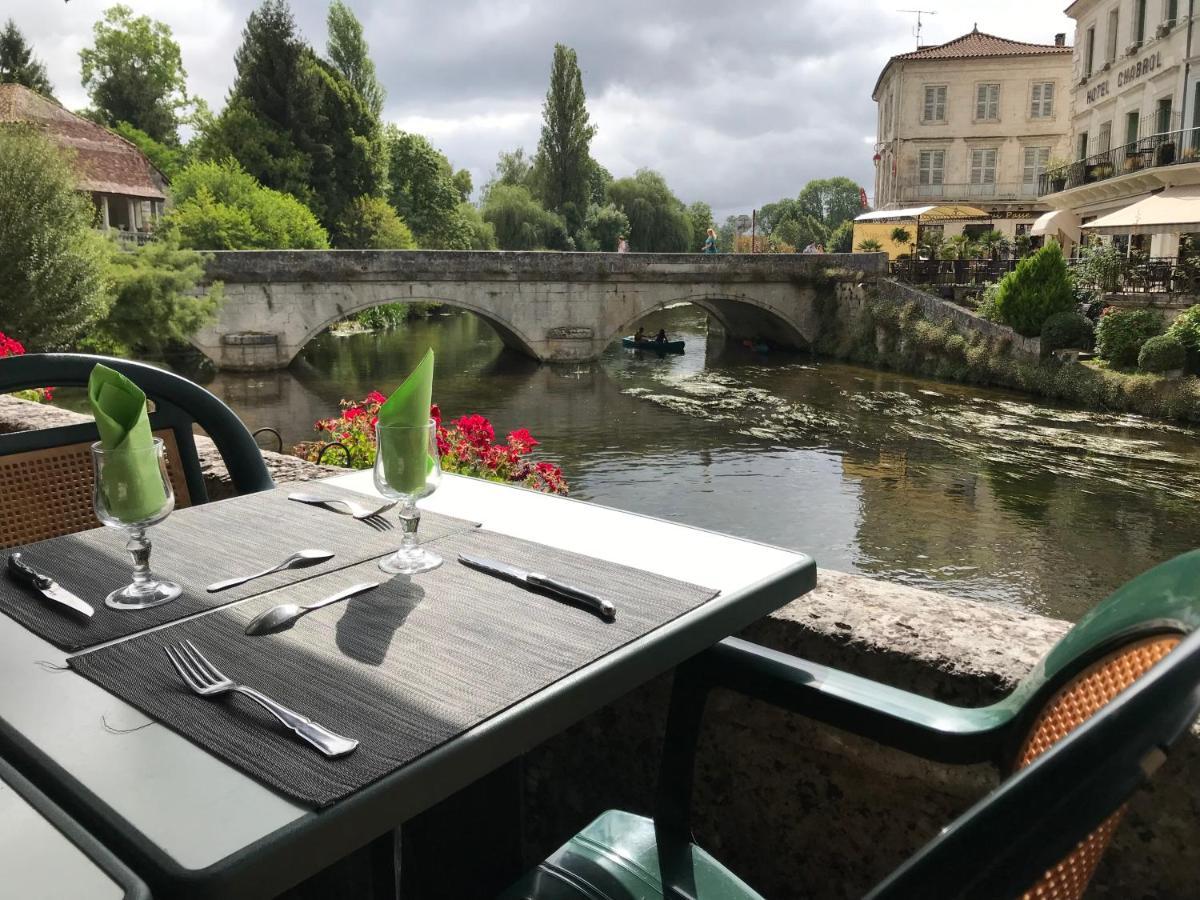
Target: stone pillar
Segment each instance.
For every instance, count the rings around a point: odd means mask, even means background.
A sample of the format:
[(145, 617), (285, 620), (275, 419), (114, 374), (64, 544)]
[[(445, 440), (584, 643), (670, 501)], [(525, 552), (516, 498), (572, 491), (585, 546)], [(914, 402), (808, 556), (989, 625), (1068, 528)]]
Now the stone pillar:
[(106, 231), (110, 229), (110, 216), (108, 195), (104, 194), (100, 194), (101, 203), (102, 219), (103, 229)]
[(128, 214), (128, 223), (129, 231), (132, 232), (136, 231), (136, 221), (135, 204), (133, 198), (126, 198)]

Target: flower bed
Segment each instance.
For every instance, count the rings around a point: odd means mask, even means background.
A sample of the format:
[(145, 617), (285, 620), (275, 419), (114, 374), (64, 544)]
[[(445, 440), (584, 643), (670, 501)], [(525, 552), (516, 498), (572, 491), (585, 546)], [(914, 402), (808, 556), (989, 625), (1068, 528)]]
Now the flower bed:
[[(430, 414), (437, 426), (437, 445), (443, 471), (499, 482), (513, 483), (544, 492), (565, 495), (569, 489), (560, 467), (551, 462), (529, 458), (539, 443), (525, 427), (509, 432), (505, 442), (496, 442), (493, 424), (482, 415), (470, 414), (444, 423), (438, 405), (433, 405)], [(373, 391), (360, 401), (342, 400), (340, 416), (316, 421), (314, 428), (325, 437), (297, 444), (292, 453), (308, 461), (337, 464), (356, 469), (365, 469), (374, 465), (376, 450), (375, 428), (379, 408), (386, 399), (380, 392)]]
[[(24, 355), (26, 351), (22, 343), (0, 331), (0, 359), (12, 356)], [(53, 395), (53, 388), (47, 387), (25, 390), (16, 392), (12, 395), (19, 398), (36, 402), (51, 402)]]

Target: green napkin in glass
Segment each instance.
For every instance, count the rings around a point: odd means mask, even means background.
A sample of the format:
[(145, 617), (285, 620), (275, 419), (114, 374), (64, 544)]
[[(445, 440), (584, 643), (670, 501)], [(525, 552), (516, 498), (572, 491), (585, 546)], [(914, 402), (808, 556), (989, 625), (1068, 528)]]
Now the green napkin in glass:
[[(122, 374), (98, 363), (89, 376), (88, 395), (99, 433), (102, 447), (105, 451), (148, 450), (153, 444), (144, 391)], [(156, 453), (152, 451), (126, 454), (118, 454), (106, 459), (101, 487), (107, 508), (119, 521), (131, 523), (143, 520), (159, 512), (167, 501)]]
[(434, 355), (431, 348), (416, 368), (381, 406), (378, 412), (378, 425), (383, 426), (410, 426), (412, 431), (393, 431), (384, 437), (378, 450), (382, 454), (384, 473), (388, 485), (400, 493), (415, 494), (424, 488), (427, 473), (432, 470), (433, 462), (429, 455), (429, 436), (425, 427), (429, 425), (434, 367)]

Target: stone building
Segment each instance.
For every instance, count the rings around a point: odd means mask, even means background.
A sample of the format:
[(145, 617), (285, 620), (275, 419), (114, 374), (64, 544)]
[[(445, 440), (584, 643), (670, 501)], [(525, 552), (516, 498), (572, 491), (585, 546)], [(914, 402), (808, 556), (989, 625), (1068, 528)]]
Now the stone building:
[(1010, 237), (1029, 228), (1046, 208), (1038, 202), (1039, 178), (1052, 160), (1069, 154), (1069, 93), (1072, 52), (1061, 34), (1050, 44), (1022, 43), (975, 30), (954, 40), (892, 57), (881, 72), (872, 96), (878, 105), (875, 205), (879, 210), (901, 210), (912, 207), (959, 204), (984, 210), (986, 218), (942, 226), (946, 235), (997, 229)]
[(69, 151), (78, 189), (89, 194), (96, 209), (98, 227), (117, 230), (133, 240), (149, 234), (161, 216), (165, 199), (165, 178), (136, 146), (102, 126), (65, 109), (57, 103), (20, 84), (0, 84), (0, 125), (24, 125), (36, 129), (55, 144)]
[(1136, 203), (1164, 190), (1185, 189), (1200, 182), (1200, 72), (1190, 51), (1195, 37), (1187, 0), (1076, 0), (1065, 12), (1077, 22), (1071, 86), (1073, 102), (1071, 155), (1067, 164), (1050, 168), (1041, 181), (1042, 200), (1056, 211), (1054, 218), (1068, 229), (1086, 225), (1100, 218), (1119, 223), (1122, 211), (1130, 208), (1128, 229), (1122, 232), (1119, 224), (1102, 230), (1127, 249), (1131, 244), (1158, 258), (1176, 255), (1180, 233), (1162, 229), (1156, 234), (1138, 233)]

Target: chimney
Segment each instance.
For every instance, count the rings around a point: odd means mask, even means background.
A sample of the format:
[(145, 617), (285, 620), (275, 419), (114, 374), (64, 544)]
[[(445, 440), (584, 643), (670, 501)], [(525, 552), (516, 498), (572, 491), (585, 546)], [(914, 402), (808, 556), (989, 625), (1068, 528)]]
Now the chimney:
[(1055, 35), (1054, 42), (1055, 46), (1061, 47), (1065, 46), (1066, 38), (1066, 33), (1057, 33)]

